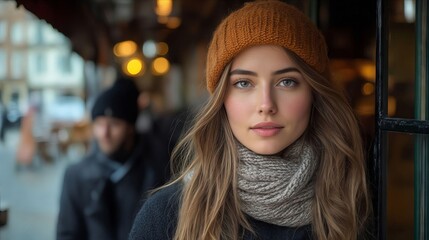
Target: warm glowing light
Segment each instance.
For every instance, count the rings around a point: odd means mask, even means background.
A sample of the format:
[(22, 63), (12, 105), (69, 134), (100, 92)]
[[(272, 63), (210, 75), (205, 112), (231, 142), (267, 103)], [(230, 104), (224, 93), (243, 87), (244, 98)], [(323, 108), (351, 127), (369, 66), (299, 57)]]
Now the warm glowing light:
[(391, 96), (389, 96), (388, 99), (388, 113), (387, 113), (389, 117), (394, 116), (396, 112), (397, 106), (397, 101), (395, 97)]
[(375, 111), (374, 99), (371, 97), (363, 97), (359, 99), (358, 100), (356, 103), (355, 110), (360, 116), (370, 116), (374, 115)]
[(169, 49), (168, 44), (164, 42), (159, 42), (157, 45), (157, 50), (159, 55), (166, 55), (168, 53)]
[(157, 0), (156, 8), (155, 11), (157, 15), (162, 16), (167, 16), (171, 13), (172, 9), (172, 0)]
[(166, 25), (167, 27), (171, 29), (175, 29), (179, 27), (181, 23), (181, 19), (177, 17), (169, 17), (167, 22)]
[(115, 45), (113, 51), (116, 56), (119, 57), (125, 57), (130, 56), (135, 53), (137, 49), (137, 44), (133, 41), (129, 40), (127, 41), (120, 42), (116, 44)]
[(367, 80), (373, 82), (375, 81), (375, 72), (376, 74), (375, 64), (369, 63), (364, 63), (366, 64), (362, 64), (359, 69), (360, 70), (360, 74)]
[(143, 74), (144, 70), (144, 62), (141, 60), (137, 58), (133, 58), (128, 61), (124, 63), (123, 67), (123, 71), (128, 75), (134, 76), (139, 74)]
[(374, 84), (370, 82), (365, 83), (362, 87), (362, 94), (367, 96), (373, 94), (375, 89)]
[(162, 57), (157, 57), (153, 62), (152, 67), (152, 71), (154, 75), (162, 75), (168, 72), (170, 66), (169, 62), (166, 58)]
[(158, 16), (158, 18), (157, 19), (160, 24), (167, 24), (169, 19), (168, 16)]

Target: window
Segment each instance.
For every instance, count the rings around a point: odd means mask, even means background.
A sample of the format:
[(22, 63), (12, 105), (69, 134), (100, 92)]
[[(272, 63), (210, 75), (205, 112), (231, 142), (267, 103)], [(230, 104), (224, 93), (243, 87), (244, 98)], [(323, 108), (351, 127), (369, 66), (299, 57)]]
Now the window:
[(7, 70), (7, 65), (6, 51), (2, 49), (0, 49), (0, 77), (0, 81), (5, 79), (6, 78)]
[(16, 51), (12, 53), (12, 75), (13, 80), (14, 79), (19, 79), (23, 77), (24, 75), (24, 66), (25, 66), (23, 53), (18, 51)]
[(47, 70), (47, 60), (45, 54), (41, 52), (37, 52), (39, 53), (36, 53), (36, 71), (38, 74), (42, 74), (46, 72)]
[(24, 30), (23, 23), (18, 21), (12, 24), (11, 35), (11, 39), (13, 44), (17, 44), (18, 45), (23, 43), (24, 41)]
[(39, 25), (38, 20), (33, 20), (29, 21), (27, 26), (28, 42), (29, 45), (33, 45), (40, 44), (40, 43), (38, 38), (40, 34), (39, 32), (38, 25)]
[(68, 53), (60, 53), (58, 56), (58, 68), (61, 73), (71, 73), (71, 55)]
[(36, 28), (35, 37), (35, 43), (38, 44), (42, 44), (44, 41), (43, 27), (43, 23), (39, 21), (35, 22), (35, 30)]
[(7, 22), (3, 20), (0, 20), (0, 43), (5, 42), (6, 40), (7, 23)]

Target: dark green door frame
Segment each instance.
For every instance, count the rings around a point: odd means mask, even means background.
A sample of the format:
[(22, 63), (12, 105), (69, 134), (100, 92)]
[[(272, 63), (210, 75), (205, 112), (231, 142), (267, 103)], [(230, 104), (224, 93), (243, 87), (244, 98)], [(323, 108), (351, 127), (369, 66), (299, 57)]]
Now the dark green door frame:
[(386, 192), (387, 186), (387, 132), (398, 132), (416, 134), (415, 151), (416, 151), (414, 163), (415, 169), (415, 178), (414, 191), (415, 207), (414, 211), (415, 221), (414, 239), (423, 240), (429, 239), (429, 217), (428, 213), (429, 201), (429, 196), (428, 192), (429, 180), (429, 149), (428, 136), (429, 132), (428, 109), (428, 89), (429, 81), (428, 64), (429, 60), (428, 55), (428, 20), (427, 16), (429, 8), (426, 0), (416, 0), (416, 11), (417, 15), (416, 22), (417, 29), (416, 68), (416, 119), (411, 119), (391, 118), (387, 116), (388, 52), (389, 21), (388, 12), (388, 0), (377, 0), (376, 39), (377, 50), (376, 51), (376, 111), (375, 115), (376, 127), (373, 164), (374, 204), (376, 227), (376, 239), (386, 240), (387, 208), (387, 196)]

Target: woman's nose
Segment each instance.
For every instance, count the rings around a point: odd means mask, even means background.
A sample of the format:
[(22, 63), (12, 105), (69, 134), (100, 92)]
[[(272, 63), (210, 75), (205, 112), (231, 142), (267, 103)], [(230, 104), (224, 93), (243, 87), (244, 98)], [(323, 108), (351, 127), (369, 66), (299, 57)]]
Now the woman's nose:
[(265, 88), (264, 86), (261, 92), (259, 111), (260, 114), (269, 114), (271, 115), (277, 113), (277, 105), (275, 101), (275, 98), (273, 90), (270, 86), (266, 86)]

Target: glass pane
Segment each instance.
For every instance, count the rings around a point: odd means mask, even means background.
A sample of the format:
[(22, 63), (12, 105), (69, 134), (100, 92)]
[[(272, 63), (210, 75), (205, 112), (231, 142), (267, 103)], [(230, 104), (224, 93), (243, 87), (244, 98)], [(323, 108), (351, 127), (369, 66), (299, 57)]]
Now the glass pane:
[(7, 22), (3, 20), (0, 20), (0, 43), (4, 42), (6, 39), (7, 26)]
[(58, 58), (57, 62), (58, 66), (58, 70), (63, 73), (67, 74), (71, 72), (71, 54), (66, 52), (65, 52), (58, 54), (57, 58)]
[(36, 60), (37, 58), (36, 65), (36, 71), (38, 74), (42, 74), (46, 72), (47, 70), (47, 64), (46, 57), (45, 53), (41, 52), (38, 52), (36, 55)]
[(25, 68), (24, 57), (23, 52), (19, 51), (15, 51), (12, 55), (12, 76), (14, 79), (18, 79), (23, 77), (25, 71), (23, 71), (24, 66)]
[(319, 8), (318, 17), (318, 24), (327, 42), (330, 60), (330, 68), (333, 81), (341, 88), (342, 88), (350, 103), (360, 120), (368, 152), (372, 152), (372, 145), (375, 128), (375, 122), (374, 118), (375, 108), (375, 74), (376, 70), (375, 65), (376, 53), (375, 44), (375, 1), (335, 1), (325, 0), (313, 1), (309, 3), (317, 2)]
[(429, 207), (429, 195), (427, 191), (428, 189), (429, 165), (428, 161), (429, 157), (429, 135), (416, 135), (415, 148), (416, 152), (415, 159), (415, 202), (415, 208), (414, 212), (415, 218), (415, 239), (427, 239), (429, 231), (428, 227), (429, 227), (427, 220), (428, 220), (429, 212), (428, 205)]
[(11, 38), (13, 43), (14, 44), (18, 45), (23, 43), (24, 41), (24, 26), (23, 22), (19, 21), (17, 21), (12, 24), (11, 34)]
[(416, 77), (417, 81), (416, 86), (416, 118), (420, 120), (429, 120), (428, 90), (429, 78), (428, 74), (429, 68), (429, 46), (428, 39), (429, 35), (428, 30), (429, 20), (428, 15), (429, 7), (426, 1), (422, 0), (418, 2), (417, 22), (416, 20), (417, 28), (417, 49), (417, 62)]
[(390, 30), (389, 34), (388, 63), (389, 61), (388, 72), (388, 115), (391, 117), (410, 118), (414, 118), (415, 74), (415, 50), (416, 46), (415, 1), (411, 0), (397, 0), (393, 1), (389, 1), (390, 6), (389, 25)]
[(0, 68), (0, 81), (4, 80), (6, 77), (8, 64), (7, 63), (7, 57), (5, 49), (0, 48), (0, 66), (3, 66), (1, 67)]
[(398, 133), (388, 133), (388, 143), (387, 178), (387, 239), (394, 240), (413, 239), (414, 223), (414, 144), (415, 138), (413, 135)]

